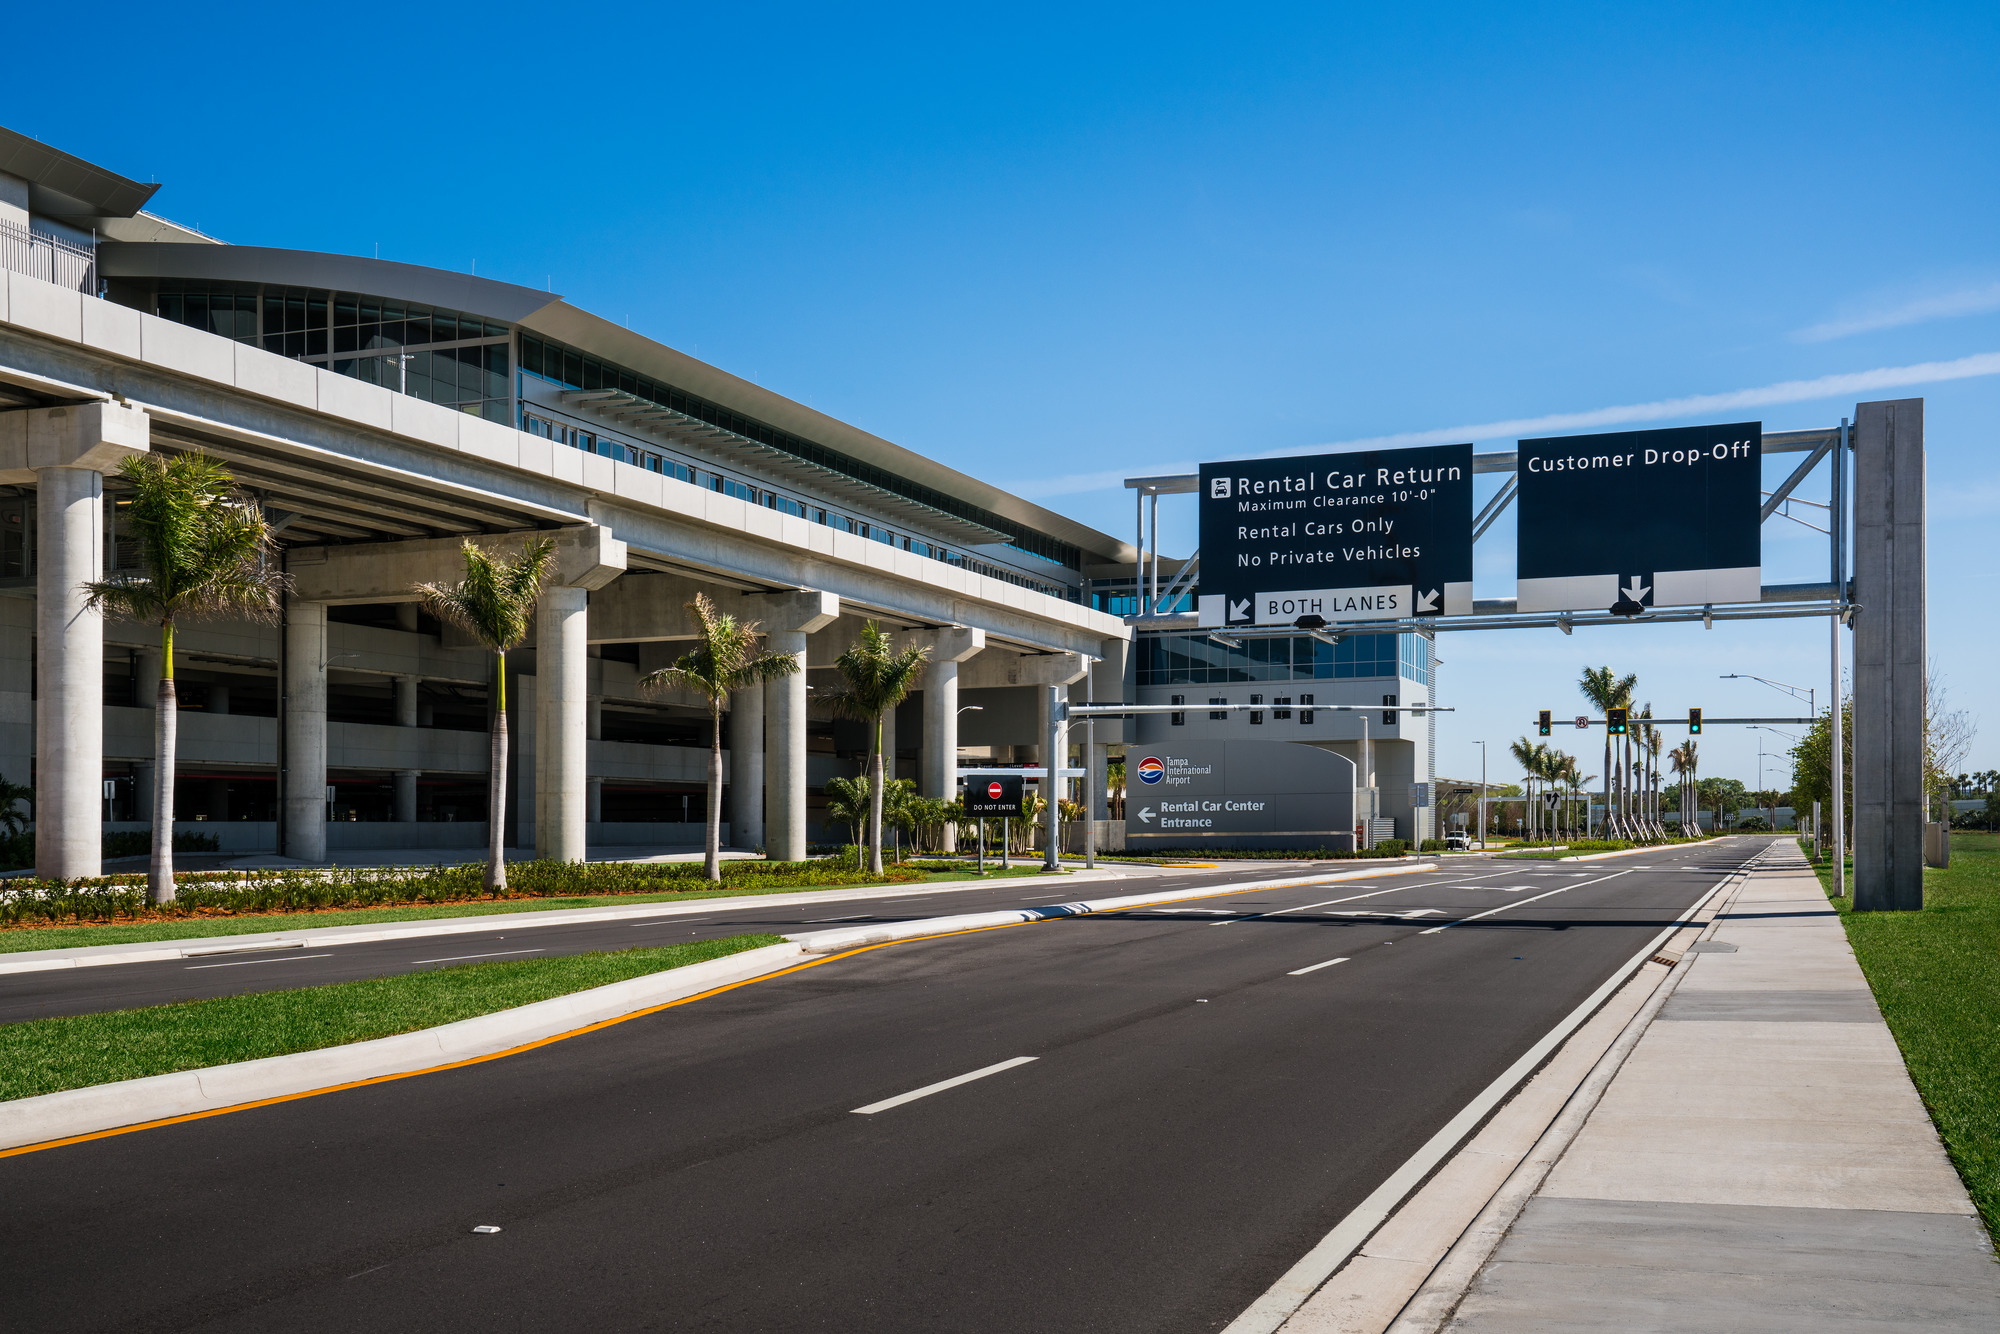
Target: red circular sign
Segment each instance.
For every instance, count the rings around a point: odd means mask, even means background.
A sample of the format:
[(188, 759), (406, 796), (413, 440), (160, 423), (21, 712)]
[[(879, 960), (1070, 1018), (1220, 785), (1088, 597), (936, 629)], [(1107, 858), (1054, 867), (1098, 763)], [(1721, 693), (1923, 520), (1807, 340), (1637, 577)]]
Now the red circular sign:
[(1003, 797), (1003, 788), (1000, 782), (994, 781), (989, 786), (988, 793), (990, 799), (999, 800)]

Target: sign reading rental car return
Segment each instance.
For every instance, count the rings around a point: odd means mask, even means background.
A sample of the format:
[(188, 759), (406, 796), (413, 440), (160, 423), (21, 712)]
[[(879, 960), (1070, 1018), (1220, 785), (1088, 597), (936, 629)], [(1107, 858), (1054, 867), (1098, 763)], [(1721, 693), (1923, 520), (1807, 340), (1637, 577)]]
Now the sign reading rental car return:
[(1289, 624), (1314, 615), (1329, 623), (1471, 613), (1472, 607), (1472, 445), (1466, 444), (1202, 465), (1198, 495), (1201, 565), (1197, 623), (1203, 627)]
[(1752, 422), (1519, 441), (1518, 611), (1541, 612), (1759, 601), (1760, 595), (1761, 422)]

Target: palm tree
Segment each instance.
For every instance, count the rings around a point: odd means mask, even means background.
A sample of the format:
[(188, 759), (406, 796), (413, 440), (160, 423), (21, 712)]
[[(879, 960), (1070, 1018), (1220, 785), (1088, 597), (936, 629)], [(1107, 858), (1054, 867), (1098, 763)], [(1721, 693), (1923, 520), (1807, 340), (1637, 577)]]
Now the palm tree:
[(869, 723), (872, 729), (870, 762), (871, 802), (869, 821), (870, 873), (882, 874), (882, 820), (884, 777), (882, 748), (883, 716), (908, 697), (930, 655), (929, 647), (913, 646), (895, 652), (889, 636), (873, 621), (865, 622), (855, 642), (834, 663), (844, 680), (844, 688), (820, 700), (821, 705), (836, 713)]
[(711, 746), (707, 800), (705, 875), (711, 882), (720, 882), (719, 832), (722, 795), (722, 720), (730, 695), (801, 671), (800, 655), (760, 650), (760, 623), (720, 613), (706, 595), (698, 592), (687, 606), (699, 628), (696, 646), (669, 666), (643, 676), (638, 684), (648, 690), (679, 688), (699, 693), (707, 699), (711, 716)]
[(1539, 827), (1540, 819), (1535, 802), (1535, 785), (1538, 780), (1548, 780), (1552, 749), (1545, 744), (1534, 742), (1523, 736), (1510, 744), (1510, 753), (1524, 771), (1524, 817), (1525, 831), (1532, 840)]
[(1698, 803), (1690, 800), (1696, 795), (1694, 789), (1694, 776), (1697, 770), (1697, 744), (1692, 738), (1669, 752), (1669, 761), (1675, 774), (1679, 778), (1681, 834), (1685, 837), (1689, 834), (1690, 813)]
[(176, 455), (143, 454), (126, 458), (118, 469), (133, 491), (123, 524), (137, 539), (141, 568), (86, 585), (90, 605), (112, 615), (160, 626), (162, 675), (155, 698), (155, 761), (149, 897), (156, 904), (175, 899), (172, 839), (177, 730), (174, 642), (178, 620), (227, 615), (265, 621), (278, 620), (286, 581), (270, 560), (276, 542), (268, 523), (222, 464), (198, 452)]
[(848, 778), (836, 776), (828, 780), (824, 787), (826, 820), (846, 824), (850, 831), (850, 842), (857, 850), (856, 863), (859, 861), (858, 850), (871, 806), (871, 785), (868, 777)]
[[(1609, 709), (1629, 706), (1637, 681), (1636, 673), (1620, 678), (1615, 676), (1609, 665), (1599, 668), (1583, 667), (1579, 688), (1584, 697), (1603, 715), (1608, 716)], [(1607, 833), (1614, 824), (1612, 801), (1614, 785), (1622, 794), (1623, 788), (1617, 782), (1618, 771), (1615, 765), (1612, 741), (1607, 725), (1604, 752)]]
[(483, 885), (492, 892), (506, 889), (504, 851), (508, 742), (506, 683), (506, 652), (525, 637), (542, 588), (553, 568), (555, 542), (547, 538), (528, 541), (519, 558), (511, 561), (483, 549), (467, 538), (462, 544), (465, 577), (455, 584), (418, 583), (412, 588), (426, 608), (442, 620), (455, 624), (487, 647), (495, 656), (494, 718), (490, 740), (488, 861)]

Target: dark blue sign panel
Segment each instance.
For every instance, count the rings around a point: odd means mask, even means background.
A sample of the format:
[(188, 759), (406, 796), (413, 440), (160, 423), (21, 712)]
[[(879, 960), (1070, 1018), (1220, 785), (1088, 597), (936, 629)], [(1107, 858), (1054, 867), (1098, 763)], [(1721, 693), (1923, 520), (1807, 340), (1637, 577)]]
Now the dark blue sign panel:
[(1291, 624), (1316, 615), (1329, 623), (1462, 614), (1472, 611), (1472, 445), (1463, 444), (1202, 465), (1198, 497), (1201, 563), (1198, 617), (1201, 627)]
[(1525, 612), (1609, 609), (1619, 601), (1658, 606), (1759, 601), (1760, 595), (1761, 422), (1753, 422), (1519, 441), (1518, 610)]

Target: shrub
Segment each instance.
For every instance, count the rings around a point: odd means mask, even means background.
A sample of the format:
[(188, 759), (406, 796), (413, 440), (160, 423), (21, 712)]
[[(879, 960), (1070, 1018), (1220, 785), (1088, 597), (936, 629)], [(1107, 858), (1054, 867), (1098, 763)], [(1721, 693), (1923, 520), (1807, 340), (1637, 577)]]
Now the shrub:
[[(483, 887), (483, 864), (405, 868), (193, 872), (176, 876), (177, 898), (168, 904), (149, 905), (144, 874), (131, 873), (71, 881), (15, 880), (0, 886), (0, 925), (28, 925), (440, 904), (491, 898), (576, 897), (630, 893), (699, 891), (711, 888), (699, 863), (564, 863), (537, 861), (510, 865), (510, 887), (496, 893)], [(921, 878), (922, 872), (893, 868), (880, 877), (820, 862), (723, 862), (722, 886), (737, 889), (781, 889), (812, 885), (855, 885), (904, 882)]]

